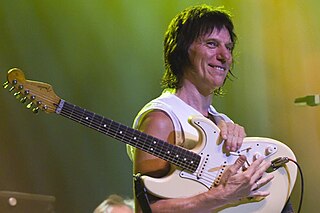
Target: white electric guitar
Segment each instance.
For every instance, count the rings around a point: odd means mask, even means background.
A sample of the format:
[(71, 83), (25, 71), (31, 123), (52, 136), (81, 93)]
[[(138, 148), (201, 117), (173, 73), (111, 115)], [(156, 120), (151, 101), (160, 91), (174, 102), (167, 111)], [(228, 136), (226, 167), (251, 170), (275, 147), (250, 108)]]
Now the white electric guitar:
[[(20, 69), (14, 68), (8, 71), (7, 81), (4, 85), (5, 88), (10, 86), (9, 90), (22, 102), (27, 102), (27, 107), (36, 112), (40, 110), (50, 113), (56, 113), (118, 140), (172, 163), (172, 170), (168, 175), (162, 178), (153, 178), (146, 176), (142, 176), (143, 181), (145, 186), (150, 193), (156, 196), (164, 198), (179, 198), (192, 196), (206, 191), (218, 184), (223, 173), (229, 165), (233, 164), (239, 155), (245, 155), (250, 163), (257, 157), (262, 156), (270, 160), (276, 160), (280, 157), (296, 160), (293, 152), (284, 144), (272, 139), (259, 137), (248, 137), (244, 139), (244, 143), (239, 151), (235, 153), (227, 153), (223, 150), (223, 146), (219, 136), (220, 130), (214, 123), (202, 117), (194, 117), (190, 118), (191, 125), (198, 130), (201, 140), (197, 146), (192, 150), (188, 150), (168, 143), (99, 115), (67, 102), (56, 95), (50, 85), (45, 83), (27, 80)], [(254, 212), (259, 213), (281, 212), (290, 195), (296, 180), (297, 170), (296, 166), (292, 163), (288, 163), (273, 171), (274, 178), (271, 182), (262, 187), (261, 190), (269, 191), (271, 194), (261, 201), (252, 201), (246, 200), (233, 205), (226, 206), (220, 209), (219, 212), (227, 213), (231, 212), (242, 213)]]

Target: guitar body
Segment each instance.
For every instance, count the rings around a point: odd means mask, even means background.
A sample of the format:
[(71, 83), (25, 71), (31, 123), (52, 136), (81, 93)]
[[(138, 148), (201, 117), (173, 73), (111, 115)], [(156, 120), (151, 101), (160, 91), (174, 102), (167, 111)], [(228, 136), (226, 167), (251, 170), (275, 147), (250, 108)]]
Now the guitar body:
[[(196, 171), (192, 173), (174, 166), (169, 174), (162, 178), (154, 178), (146, 176), (142, 177), (146, 188), (152, 194), (158, 197), (165, 198), (180, 198), (193, 196), (206, 191), (214, 187), (214, 182), (218, 183), (223, 172), (228, 166), (234, 163), (238, 156), (234, 155), (228, 155), (223, 149), (223, 143), (219, 139), (220, 132), (217, 126), (212, 122), (202, 117), (195, 117), (190, 119), (190, 123), (199, 131), (200, 139), (200, 143), (192, 151), (202, 156), (201, 161)], [(290, 195), (296, 180), (297, 168), (293, 163), (289, 163), (272, 172), (274, 179), (269, 183), (259, 189), (269, 191), (271, 194), (261, 201), (256, 201), (250, 202), (247, 200), (243, 202), (221, 208), (218, 212), (229, 213), (233, 212), (240, 213), (255, 212), (260, 213), (281, 212)], [(293, 160), (296, 160), (294, 153), (284, 144), (278, 141), (272, 139), (260, 137), (246, 137), (240, 150), (239, 154), (245, 155), (250, 163), (257, 157), (262, 156), (271, 161), (279, 157), (287, 157)]]

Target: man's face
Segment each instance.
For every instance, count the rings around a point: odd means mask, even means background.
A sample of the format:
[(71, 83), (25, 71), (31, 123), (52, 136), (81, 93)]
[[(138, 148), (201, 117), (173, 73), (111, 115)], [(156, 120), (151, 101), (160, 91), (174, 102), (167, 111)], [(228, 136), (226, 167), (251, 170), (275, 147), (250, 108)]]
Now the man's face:
[(219, 32), (216, 28), (210, 33), (200, 36), (191, 44), (188, 51), (190, 63), (190, 65), (186, 67), (185, 73), (185, 77), (189, 79), (199, 90), (206, 93), (210, 92), (211, 93), (216, 89), (222, 86), (224, 82), (228, 72), (232, 64), (232, 54), (233, 44), (231, 40), (230, 35), (227, 29), (224, 26)]

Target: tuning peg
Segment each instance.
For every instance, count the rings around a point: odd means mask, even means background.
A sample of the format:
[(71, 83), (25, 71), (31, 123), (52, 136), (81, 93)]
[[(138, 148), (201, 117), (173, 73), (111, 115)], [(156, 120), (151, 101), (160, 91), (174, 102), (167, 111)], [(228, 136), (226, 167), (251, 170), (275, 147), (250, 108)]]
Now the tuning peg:
[(23, 85), (19, 85), (18, 88), (20, 90), (24, 89), (23, 88)]
[(32, 109), (32, 112), (36, 114), (39, 112), (39, 107), (36, 107)]
[(30, 91), (29, 90), (25, 90), (24, 93), (26, 96), (29, 95)]
[(4, 84), (3, 82), (3, 88), (7, 89), (6, 88), (8, 87), (9, 83), (7, 80)]
[(49, 108), (47, 107), (49, 106), (45, 105), (41, 108), (45, 111)]
[(21, 94), (20, 90), (19, 92), (15, 92), (14, 95), (17, 99), (19, 99), (21, 95)]
[(25, 103), (27, 99), (27, 97), (24, 97), (20, 99), (21, 104), (22, 103)]
[(10, 92), (14, 90), (15, 88), (16, 83), (17, 85), (17, 80), (13, 80), (12, 83), (13, 86), (9, 89)]
[(26, 107), (26, 108), (30, 109), (33, 105), (33, 102), (31, 102), (27, 104)]

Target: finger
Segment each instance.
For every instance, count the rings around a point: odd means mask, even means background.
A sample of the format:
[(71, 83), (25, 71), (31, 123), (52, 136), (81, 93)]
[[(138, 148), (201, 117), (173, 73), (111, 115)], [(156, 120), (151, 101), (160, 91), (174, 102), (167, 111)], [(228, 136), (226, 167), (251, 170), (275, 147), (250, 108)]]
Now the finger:
[(229, 151), (234, 151), (238, 150), (241, 146), (243, 142), (243, 140), (246, 135), (243, 127), (237, 124), (236, 124), (229, 122), (227, 123), (226, 124), (227, 134), (225, 140), (225, 148)]
[(238, 150), (241, 146), (243, 142), (243, 140), (246, 134), (245, 135), (245, 131), (243, 127), (237, 124), (231, 124), (229, 125), (233, 125), (233, 126), (229, 128), (230, 132), (229, 134), (233, 136), (231, 141), (231, 150), (234, 151)]
[(253, 192), (253, 190), (257, 190), (259, 189), (271, 181), (274, 177), (272, 174), (269, 174), (260, 179), (254, 184), (253, 185), (251, 189)]
[(224, 120), (220, 120), (218, 123), (218, 125), (217, 125), (220, 130), (220, 134), (222, 138), (223, 139), (225, 139), (223, 140), (227, 139), (227, 135), (228, 131), (227, 124)]
[(237, 140), (237, 136), (233, 134), (235, 133), (233, 131), (234, 127), (233, 124), (229, 123), (226, 123), (226, 134), (224, 136), (225, 142), (224, 140), (224, 145), (227, 151), (236, 151), (235, 146), (236, 142), (235, 141)]
[(241, 145), (242, 147), (243, 140), (246, 136), (246, 134), (245, 129), (241, 126), (238, 125), (238, 139), (236, 145), (237, 145), (236, 150), (240, 149)]
[[(251, 176), (255, 175), (255, 174), (261, 165), (263, 163), (264, 159), (265, 158), (261, 157), (259, 158), (252, 163), (251, 164), (251, 165), (247, 168), (246, 173), (250, 174), (248, 175)], [(259, 177), (253, 179), (253, 184), (258, 178)]]
[(269, 163), (264, 161), (262, 164), (264, 164), (264, 165), (257, 169), (257, 170), (253, 176), (252, 177), (253, 180), (255, 180), (255, 182), (259, 184), (260, 187), (266, 184), (271, 180), (272, 180), (274, 176), (271, 174), (264, 175), (266, 170), (266, 168), (268, 168)]
[(231, 176), (237, 173), (240, 168), (244, 165), (246, 161), (246, 157), (243, 155), (242, 155), (238, 157), (234, 164), (229, 167), (223, 174), (221, 178), (221, 179), (220, 183), (224, 185), (226, 185), (227, 182), (230, 177)]
[(234, 125), (228, 124), (228, 133), (226, 141), (226, 147), (230, 147), (229, 150), (232, 151), (236, 151), (237, 143), (238, 135), (237, 137), (237, 132), (235, 130), (236, 126)]
[(251, 201), (252, 199), (258, 201), (259, 201), (263, 199), (269, 195), (271, 193), (267, 191), (252, 191), (249, 195), (248, 197)]
[(254, 179), (256, 183), (257, 180), (258, 182), (259, 180), (268, 168), (270, 167), (271, 163), (271, 162), (264, 160), (258, 165), (258, 166), (252, 177), (253, 181)]

